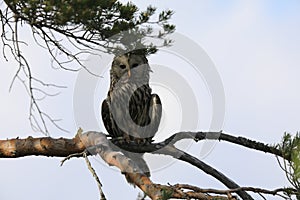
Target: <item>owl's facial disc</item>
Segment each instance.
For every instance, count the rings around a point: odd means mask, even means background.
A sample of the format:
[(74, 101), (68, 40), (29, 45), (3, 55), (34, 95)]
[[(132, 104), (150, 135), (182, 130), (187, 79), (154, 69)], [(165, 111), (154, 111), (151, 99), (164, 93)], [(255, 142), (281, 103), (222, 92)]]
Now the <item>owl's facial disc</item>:
[(147, 65), (147, 61), (143, 56), (132, 54), (128, 54), (130, 55), (123, 55), (115, 57), (112, 66), (112, 72), (115, 77), (120, 81), (124, 83), (131, 82), (140, 82), (146, 80), (148, 76), (147, 76), (149, 72), (149, 66)]
[(134, 73), (135, 69), (133, 68), (136, 68), (140, 65), (137, 63), (135, 63), (131, 65), (130, 68), (129, 70), (128, 68), (128, 78), (130, 78), (133, 71)]
[(133, 65), (132, 63), (131, 69), (138, 67), (140, 65), (138, 63), (134, 63)]
[(129, 79), (131, 75), (131, 73), (129, 67), (128, 67), (124, 64), (120, 64), (119, 67), (121, 69), (122, 75), (123, 77), (126, 73), (126, 71)]
[(119, 66), (123, 71), (126, 67), (126, 65), (122, 64)]
[(125, 64), (120, 64), (118, 65), (117, 66), (117, 73), (116, 73), (119, 80), (124, 83), (128, 82), (131, 76), (131, 71), (129, 65)]

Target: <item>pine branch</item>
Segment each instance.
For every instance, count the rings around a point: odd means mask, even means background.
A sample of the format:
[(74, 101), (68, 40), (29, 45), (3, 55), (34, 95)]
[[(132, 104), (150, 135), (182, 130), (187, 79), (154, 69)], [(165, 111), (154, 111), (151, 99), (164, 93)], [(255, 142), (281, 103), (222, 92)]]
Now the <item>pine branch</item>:
[[(29, 137), (24, 139), (16, 138), (14, 139), (0, 140), (0, 158), (14, 158), (34, 155), (47, 156), (61, 157), (65, 157), (71, 154), (79, 153), (85, 150), (86, 146), (82, 142), (80, 137), (77, 135), (71, 139), (65, 138), (61, 138), (41, 137), (37, 138)], [(196, 141), (200, 141), (206, 139), (208, 139), (207, 135), (219, 134), (219, 138), (215, 138), (215, 140), (224, 141), (243, 146), (248, 148), (257, 150), (276, 155), (282, 157), (282, 153), (279, 149), (275, 148), (263, 143), (250, 140), (244, 137), (237, 137), (222, 133), (218, 132), (180, 132), (173, 135), (164, 141), (159, 143), (145, 144), (144, 146), (131, 144), (130, 145), (124, 144), (120, 145), (121, 148), (132, 152), (141, 153), (150, 153), (156, 151), (165, 147), (169, 145), (172, 145), (179, 141), (183, 139), (193, 139)]]
[(283, 152), (277, 148), (261, 142), (254, 141), (244, 137), (238, 137), (220, 132), (193, 132), (185, 131), (187, 132), (182, 132), (176, 133), (171, 136), (162, 142), (158, 143), (153, 143), (142, 147), (123, 144), (122, 148), (130, 150), (136, 152), (140, 153), (151, 152), (156, 151), (169, 145), (172, 145), (183, 139), (192, 139), (196, 141), (196, 142), (204, 140), (213, 140), (224, 141), (251, 149), (268, 153), (278, 156), (279, 156), (285, 159), (290, 160), (290, 158), (285, 158)]
[[(160, 154), (169, 155), (176, 159), (189, 163), (194, 166), (198, 168), (208, 174), (212, 176), (218, 180), (230, 189), (240, 188), (240, 186), (230, 179), (225, 175), (220, 172), (219, 171), (193, 156), (183, 151), (178, 149), (174, 146), (170, 145), (158, 151), (154, 152), (155, 153)], [(253, 199), (247, 192), (243, 191), (238, 191), (236, 192), (242, 199), (247, 200), (253, 200)]]
[(129, 183), (132, 183), (137, 186), (146, 194), (152, 199), (160, 199), (177, 198), (181, 198), (186, 199), (193, 198), (206, 200), (213, 199), (233, 199), (235, 198), (220, 196), (211, 196), (200, 192), (194, 191), (184, 192), (175, 188), (171, 186), (162, 185), (153, 183), (142, 171), (135, 163), (118, 150), (116, 151), (111, 147), (115, 146), (107, 139), (106, 135), (96, 132), (88, 132), (82, 135), (77, 134), (81, 139), (82, 143), (88, 146), (96, 147), (92, 149), (87, 148), (91, 154), (98, 154), (108, 165), (117, 167), (126, 177)]
[[(229, 188), (227, 197), (221, 196), (217, 197), (220, 199), (236, 199), (230, 193), (236, 193), (243, 199), (251, 199), (253, 198), (244, 191), (250, 191), (249, 187), (242, 190), (240, 186), (231, 180), (223, 174), (212, 167), (185, 152), (175, 148), (173, 144), (183, 139), (191, 138), (197, 141), (204, 140), (209, 135), (220, 136), (213, 138), (226, 141), (253, 149), (266, 152), (277, 155), (282, 155), (279, 150), (259, 142), (254, 141), (241, 137), (235, 137), (227, 134), (216, 132), (182, 132), (175, 134), (167, 139), (163, 142), (144, 145), (122, 144), (117, 148), (107, 138), (105, 134), (91, 131), (83, 134), (79, 131), (77, 135), (72, 139), (62, 138), (57, 139), (48, 137), (36, 138), (30, 137), (23, 139), (16, 138), (14, 139), (0, 140), (0, 158), (14, 158), (34, 155), (39, 156), (45, 156), (68, 157), (63, 161), (75, 156), (82, 156), (80, 153), (86, 150), (91, 154), (98, 154), (108, 164), (117, 167), (126, 177), (129, 182), (137, 186), (149, 196), (153, 199), (160, 199), (165, 196), (169, 197), (186, 199), (190, 198), (203, 199), (211, 199), (211, 196), (196, 190), (190, 191), (184, 191), (177, 187), (155, 184), (145, 175), (133, 161), (120, 152), (120, 148), (138, 153), (143, 153), (147, 152), (157, 154), (169, 155), (177, 159), (191, 164), (217, 179)], [(275, 190), (276, 194), (285, 190)], [(259, 192), (263, 193), (269, 190), (260, 190)]]

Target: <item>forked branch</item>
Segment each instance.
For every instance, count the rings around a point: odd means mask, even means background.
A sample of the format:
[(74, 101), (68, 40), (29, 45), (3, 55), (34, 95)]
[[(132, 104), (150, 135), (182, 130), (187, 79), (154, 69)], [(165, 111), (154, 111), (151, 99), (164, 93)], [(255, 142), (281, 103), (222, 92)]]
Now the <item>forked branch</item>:
[(125, 175), (128, 181), (136, 185), (149, 196), (153, 199), (162, 198), (163, 196), (177, 198), (182, 198), (211, 199), (211, 194), (217, 195), (226, 195), (218, 197), (221, 199), (232, 199), (236, 198), (231, 194), (237, 194), (243, 199), (253, 199), (246, 191), (256, 192), (260, 194), (265, 194), (280, 195), (287, 191), (291, 194), (297, 194), (297, 191), (291, 188), (283, 188), (271, 191), (263, 189), (259, 190), (248, 187), (241, 187), (223, 174), (212, 167), (185, 152), (175, 148), (173, 144), (183, 139), (191, 138), (197, 141), (206, 139), (208, 134), (218, 134), (220, 138), (215, 138), (233, 143), (261, 151), (267, 152), (276, 155), (282, 155), (280, 150), (265, 144), (257, 142), (240, 137), (236, 137), (226, 134), (218, 132), (182, 132), (175, 134), (163, 142), (144, 145), (128, 145), (124, 144), (117, 147), (129, 151), (139, 153), (143, 153), (147, 152), (151, 153), (168, 155), (188, 163), (198, 168), (217, 179), (229, 188), (226, 192), (222, 191), (198, 190), (197, 187), (184, 185), (170, 186), (155, 184), (146, 176), (141, 171), (137, 165), (119, 151), (107, 138), (105, 134), (97, 132), (89, 132), (82, 134), (77, 134), (73, 139), (61, 138), (56, 139), (48, 137), (36, 138), (29, 137), (25, 139), (18, 139), (0, 140), (0, 157), (5, 158), (13, 158), (34, 155), (66, 157), (72, 154), (79, 156), (83, 154), (75, 154), (87, 150), (91, 154), (99, 154), (106, 163), (118, 167)]

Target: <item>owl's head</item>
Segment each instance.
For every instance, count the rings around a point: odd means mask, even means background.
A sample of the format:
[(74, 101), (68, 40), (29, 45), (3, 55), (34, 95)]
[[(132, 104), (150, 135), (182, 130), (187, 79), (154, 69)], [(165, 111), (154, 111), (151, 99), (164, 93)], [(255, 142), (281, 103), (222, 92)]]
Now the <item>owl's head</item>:
[(126, 53), (128, 54), (119, 55), (115, 57), (112, 63), (111, 72), (110, 70), (111, 78), (112, 78), (117, 81), (126, 82), (147, 82), (149, 81), (149, 77), (150, 67), (148, 63), (148, 61), (145, 55), (138, 54), (132, 53)]

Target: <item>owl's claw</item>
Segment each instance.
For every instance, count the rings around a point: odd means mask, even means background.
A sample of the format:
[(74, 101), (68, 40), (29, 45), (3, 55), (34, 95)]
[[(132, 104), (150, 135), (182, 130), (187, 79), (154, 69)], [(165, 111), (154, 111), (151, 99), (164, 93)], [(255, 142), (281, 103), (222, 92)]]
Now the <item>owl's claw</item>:
[(146, 145), (144, 144), (148, 145), (152, 143), (153, 141), (152, 139), (148, 138), (139, 138), (131, 136), (127, 134), (123, 134), (125, 135), (119, 137), (113, 138), (112, 137), (112, 142), (116, 144), (129, 144), (142, 145)]
[(112, 137), (112, 142), (118, 144), (122, 144), (126, 143), (128, 144), (134, 142), (129, 138), (131, 137), (127, 134), (123, 134), (125, 135), (119, 137), (113, 138)]
[(125, 134), (123, 136), (123, 141), (124, 141), (129, 144), (130, 143), (133, 141), (131, 140), (130, 135), (126, 134)]
[(124, 143), (123, 137), (115, 137), (117, 138), (112, 138), (111, 141), (115, 144), (120, 144)]

